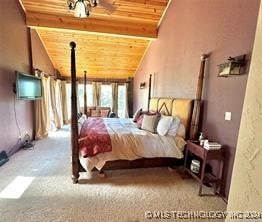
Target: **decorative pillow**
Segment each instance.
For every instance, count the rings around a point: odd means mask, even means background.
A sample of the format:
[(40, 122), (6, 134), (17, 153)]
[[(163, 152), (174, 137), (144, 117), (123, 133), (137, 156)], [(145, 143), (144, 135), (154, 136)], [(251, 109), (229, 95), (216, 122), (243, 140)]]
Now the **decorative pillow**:
[(97, 108), (94, 106), (88, 106), (87, 109), (87, 116), (91, 116), (91, 110), (95, 110)]
[(138, 109), (134, 114), (133, 117), (133, 121), (136, 122), (137, 122), (137, 121), (141, 114), (142, 110), (142, 108)]
[(108, 117), (110, 112), (110, 109), (101, 109), (100, 111), (101, 117)]
[(159, 120), (159, 115), (149, 115), (145, 114), (143, 119), (141, 129), (146, 130), (150, 132), (155, 133), (156, 131), (156, 127)]
[(78, 133), (80, 133), (80, 131), (82, 127), (82, 126), (87, 119), (86, 115), (85, 114), (81, 114), (83, 115), (78, 119)]
[(176, 136), (176, 134), (177, 134), (180, 123), (180, 119), (177, 117), (173, 117), (173, 120), (169, 129), (168, 132), (169, 135)]
[(143, 114), (139, 116), (136, 122), (136, 125), (140, 130), (141, 128), (144, 116), (144, 114)]
[(162, 136), (165, 136), (168, 132), (170, 128), (173, 121), (173, 117), (172, 116), (168, 116), (162, 115), (158, 123), (157, 128), (157, 133)]
[(92, 108), (91, 113), (91, 117), (100, 117), (101, 115), (100, 114), (100, 110), (93, 110)]
[(177, 135), (182, 137), (183, 138), (187, 137), (186, 136), (186, 130), (184, 124), (180, 123), (177, 131)]

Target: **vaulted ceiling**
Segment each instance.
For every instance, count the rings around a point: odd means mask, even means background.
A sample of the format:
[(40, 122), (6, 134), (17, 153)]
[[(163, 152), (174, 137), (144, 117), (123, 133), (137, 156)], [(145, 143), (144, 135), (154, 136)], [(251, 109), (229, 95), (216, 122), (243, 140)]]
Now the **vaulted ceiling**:
[(134, 76), (142, 58), (151, 40), (157, 38), (158, 27), (162, 17), (168, 4), (168, 0), (103, 0), (101, 5), (92, 9), (91, 16), (87, 18), (78, 18), (74, 17), (73, 12), (68, 9), (67, 0), (19, 0), (26, 14), (26, 24), (30, 27), (35, 29), (39, 35), (55, 68), (64, 76), (70, 76), (70, 51), (69, 42), (75, 41), (77, 45), (76, 51), (77, 75), (81, 77), (86, 69), (89, 78), (125, 78)]

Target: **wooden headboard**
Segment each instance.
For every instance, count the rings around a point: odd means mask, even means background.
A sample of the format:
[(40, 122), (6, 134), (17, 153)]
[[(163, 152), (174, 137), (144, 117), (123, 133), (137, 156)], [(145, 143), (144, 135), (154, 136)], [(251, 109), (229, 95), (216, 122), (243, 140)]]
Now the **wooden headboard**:
[(149, 110), (155, 111), (159, 112), (164, 115), (170, 115), (179, 117), (181, 121), (184, 125), (186, 129), (187, 134), (187, 138), (189, 136), (190, 128), (191, 128), (191, 124), (193, 109), (194, 100), (190, 99), (167, 98), (157, 98), (155, 97), (150, 99), (149, 104)]

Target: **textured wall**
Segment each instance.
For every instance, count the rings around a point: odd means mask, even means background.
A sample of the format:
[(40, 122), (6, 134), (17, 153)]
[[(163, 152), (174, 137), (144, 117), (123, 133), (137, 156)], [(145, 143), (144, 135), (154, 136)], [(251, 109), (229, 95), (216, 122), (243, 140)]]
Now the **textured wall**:
[[(210, 53), (211, 55), (208, 61), (206, 75), (205, 79), (203, 120), (202, 121), (203, 130), (209, 139), (216, 140), (225, 145), (227, 151), (223, 179), (225, 184), (223, 192), (228, 194), (231, 174), (234, 158), (242, 108), (246, 85), (247, 75), (229, 78), (217, 78), (218, 70), (217, 65), (226, 61), (229, 56), (235, 56), (247, 53), (251, 53), (253, 44), (259, 5), (260, 0), (193, 0), (173, 0), (170, 5), (160, 27), (158, 39), (152, 42), (135, 76), (134, 93), (134, 109), (140, 107), (147, 108), (147, 89), (139, 89), (139, 83), (148, 80), (149, 74), (152, 73), (154, 77), (153, 96), (195, 98), (196, 88), (200, 62), (200, 55), (203, 53)], [(224, 121), (224, 115), (225, 111), (232, 112), (232, 121)]]
[(43, 45), (42, 43), (41, 45), (41, 41), (36, 31), (35, 30), (31, 30), (32, 51), (33, 59), (33, 67), (41, 70), (44, 71), (49, 74), (55, 74), (55, 70), (51, 61)]
[(17, 0), (2, 0), (0, 5), (1, 9), (0, 17), (1, 31), (0, 30), (1, 40), (0, 39), (1, 44), (0, 75), (0, 151), (5, 150), (9, 153), (11, 153), (18, 149), (20, 145), (18, 139), (19, 133), (15, 118), (14, 105), (16, 106), (17, 120), (23, 134), (26, 132), (32, 134), (33, 125), (32, 118), (32, 102), (16, 100), (13, 91), (12, 86), (15, 81), (15, 69), (23, 72), (30, 73), (28, 41), (28, 35), (27, 28), (25, 25), (25, 18)]
[[(261, 4), (257, 28), (257, 31), (254, 46), (250, 71), (247, 86), (240, 129), (234, 166), (230, 191), (228, 206), (228, 211), (257, 211), (262, 213), (262, 179), (261, 175), (262, 163), (262, 101), (261, 93), (262, 83), (262, 38), (262, 6)], [(225, 221), (231, 221), (229, 218)]]

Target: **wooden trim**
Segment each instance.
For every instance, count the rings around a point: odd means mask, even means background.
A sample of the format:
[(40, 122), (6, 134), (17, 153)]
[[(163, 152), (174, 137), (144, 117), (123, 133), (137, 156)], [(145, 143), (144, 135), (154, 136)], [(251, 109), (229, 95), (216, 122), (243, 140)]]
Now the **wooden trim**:
[(131, 119), (133, 116), (133, 95), (134, 83), (134, 79), (133, 77), (129, 77), (128, 79), (127, 86), (125, 86), (129, 88), (127, 88), (128, 92), (128, 97), (127, 95), (128, 101), (128, 114)]
[(26, 22), (27, 26), (36, 27), (58, 29), (56, 30), (62, 29), (67, 30), (82, 31), (90, 33), (100, 33), (112, 35), (121, 36), (136, 37), (148, 39), (153, 39), (157, 38), (157, 27), (153, 24), (147, 23), (143, 23), (127, 21), (109, 20), (105, 22), (103, 19), (93, 18), (84, 19), (80, 19), (73, 17), (40, 13), (29, 11), (26, 15)]
[(148, 105), (147, 109), (149, 110), (150, 104), (151, 94), (152, 80), (152, 74), (150, 74), (149, 81), (148, 95)]
[(70, 42), (71, 52), (71, 102), (71, 139), (72, 159), (72, 179), (73, 183), (77, 183), (78, 182), (79, 174), (79, 162), (78, 164), (79, 158), (78, 135), (78, 129), (77, 108), (77, 101), (76, 80), (76, 72), (75, 53), (76, 43), (74, 42)]
[(84, 71), (84, 114), (87, 115), (87, 91), (86, 93), (87, 80), (86, 73), (88, 72)]
[(205, 69), (206, 59), (207, 61), (208, 56), (207, 54), (203, 54), (201, 57), (201, 61), (199, 74), (198, 79), (197, 87), (196, 98), (194, 101), (194, 104), (192, 118), (190, 132), (190, 139), (197, 139), (198, 130), (199, 126), (199, 120), (201, 109), (201, 103), (203, 88), (203, 84)]
[(157, 26), (159, 30), (159, 28), (163, 20), (170, 5), (172, 0), (169, 0), (166, 7), (165, 6), (164, 12), (163, 12), (161, 17), (159, 21)]
[[(109, 83), (129, 83), (130, 81), (130, 79), (113, 79), (109, 78), (111, 79), (93, 78), (88, 78), (87, 76), (86, 81), (87, 79), (87, 84), (89, 84), (93, 82), (98, 82), (111, 84)], [(71, 82), (71, 78), (69, 77), (62, 77), (62, 81), (63, 80), (69, 83)], [(77, 77), (77, 81), (80, 83), (83, 83), (84, 85), (84, 79), (83, 77), (79, 77), (78, 79)]]

